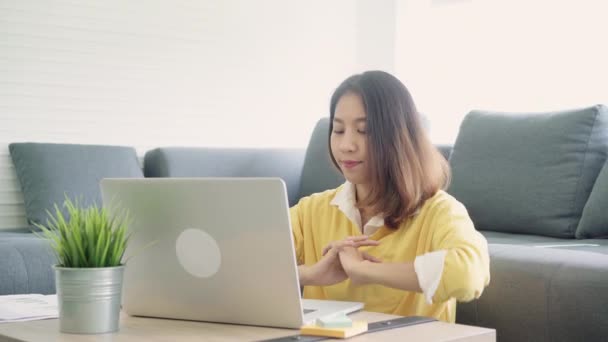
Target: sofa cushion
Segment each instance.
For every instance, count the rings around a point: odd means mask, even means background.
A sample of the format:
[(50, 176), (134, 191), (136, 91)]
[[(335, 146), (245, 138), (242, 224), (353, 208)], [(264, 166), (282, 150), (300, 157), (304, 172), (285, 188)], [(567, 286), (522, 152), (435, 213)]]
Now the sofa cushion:
[(298, 149), (249, 149), (168, 147), (155, 149), (147, 152), (144, 159), (144, 173), (146, 177), (280, 177), (286, 184), (290, 205), (296, 204), (304, 156), (304, 150)]
[(598, 174), (605, 161), (608, 150), (608, 115), (606, 107), (599, 105), (583, 109), (548, 113), (520, 114), (474, 111), (467, 115), (462, 124), (450, 158), (453, 176), (449, 192), (465, 204), (478, 229), (569, 238), (573, 237), (583, 209)]
[(335, 188), (346, 181), (343, 176), (332, 163), (329, 150), (329, 118), (322, 118), (317, 122), (307, 148), (302, 173), (302, 178), (299, 195), (301, 197)]
[(489, 244), (498, 244), (521, 245), (533, 246), (544, 245), (557, 245), (566, 244), (570, 245), (575, 243), (579, 243), (579, 241), (575, 241), (570, 238), (558, 238), (545, 236), (524, 234), (517, 234), (501, 232), (491, 231), (481, 231), (481, 233), (486, 239)]
[(521, 234), (506, 233), (490, 231), (481, 231), (482, 235), (486, 238), (489, 244), (513, 245), (534, 247), (538, 248), (559, 249), (563, 249), (604, 254), (608, 254), (608, 239), (594, 239), (574, 240), (570, 238), (557, 238), (544, 236)]
[(103, 178), (115, 178), (142, 177), (143, 173), (139, 165), (135, 150), (131, 147), (91, 145), (36, 143), (13, 143), (8, 146), (23, 193), (27, 218), (33, 230), (38, 229), (33, 226), (34, 223), (46, 223), (48, 218), (47, 210), (53, 211), (54, 205), (58, 204), (66, 216), (68, 212), (62, 206), (66, 196), (72, 199), (78, 199), (82, 205), (87, 206), (95, 203), (101, 206), (101, 196), (98, 182)]
[(608, 238), (608, 161), (603, 167), (599, 175), (596, 180), (588, 200), (583, 210), (581, 219), (577, 228), (576, 233), (577, 238)]
[(605, 322), (608, 312), (608, 257), (595, 253), (559, 249), (537, 248), (526, 246), (491, 245), (489, 247), (492, 276), (492, 281), (479, 299), (468, 303), (458, 303), (456, 317), (457, 323), (495, 328), (498, 341), (605, 341), (608, 334), (608, 326)]

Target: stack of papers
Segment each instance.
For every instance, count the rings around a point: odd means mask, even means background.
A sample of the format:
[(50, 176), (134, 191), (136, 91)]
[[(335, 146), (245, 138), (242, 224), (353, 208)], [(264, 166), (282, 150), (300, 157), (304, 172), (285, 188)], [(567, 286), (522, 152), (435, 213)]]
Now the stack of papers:
[(26, 294), (21, 295), (12, 295), (0, 296), (0, 324), (5, 323), (27, 321), (54, 318), (58, 318), (58, 308), (56, 295)]

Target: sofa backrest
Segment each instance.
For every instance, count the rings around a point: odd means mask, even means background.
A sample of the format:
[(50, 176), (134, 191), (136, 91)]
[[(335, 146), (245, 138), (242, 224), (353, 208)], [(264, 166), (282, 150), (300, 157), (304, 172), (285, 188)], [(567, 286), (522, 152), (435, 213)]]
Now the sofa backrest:
[(290, 206), (297, 202), (305, 150), (301, 149), (249, 149), (211, 148), (166, 147), (151, 150), (146, 153), (144, 159), (144, 173), (146, 177), (280, 177), (286, 184)]
[(443, 156), (446, 160), (449, 160), (452, 152), (453, 147), (452, 145), (440, 144), (441, 145), (436, 145), (436, 146), (439, 151)]
[(299, 192), (299, 198), (304, 197), (314, 193), (320, 192), (337, 187), (345, 181), (343, 175), (336, 169), (331, 160), (328, 144), (329, 134), (329, 118), (322, 118), (317, 123), (314, 129), (307, 148), (302, 173), (302, 179)]
[(143, 177), (135, 149), (131, 147), (117, 146), (39, 143), (11, 143), (9, 149), (21, 187), (25, 204), (26, 216), (31, 229), (36, 230), (35, 223), (45, 224), (48, 218), (47, 210), (54, 213), (55, 203), (67, 217), (67, 210), (62, 206), (66, 196), (73, 200), (78, 200), (81, 205), (86, 206), (93, 204), (101, 205), (101, 194), (98, 182), (103, 178), (114, 177), (122, 178)]
[(468, 114), (463, 121), (450, 158), (452, 170), (452, 182), (448, 191), (465, 205), (478, 229), (514, 233), (534, 234), (564, 238), (574, 237), (584, 207), (596, 179), (608, 155), (608, 112), (606, 107), (599, 105), (583, 109), (548, 113), (519, 114), (475, 111)]
[(331, 162), (328, 146), (329, 126), (329, 118), (323, 118), (318, 121), (314, 129), (306, 149), (245, 149), (168, 147), (151, 150), (147, 152), (144, 158), (144, 173), (146, 177), (280, 177), (286, 182), (290, 205), (294, 205), (302, 197), (329, 189), (335, 188), (344, 182), (344, 178)]
[(606, 162), (602, 168), (595, 182), (589, 197), (582, 212), (582, 216), (576, 231), (576, 237), (581, 239), (588, 238), (608, 238), (608, 162)]
[[(608, 236), (608, 217), (604, 208), (608, 200), (608, 164), (597, 178), (608, 154), (607, 110), (602, 105), (579, 110), (553, 113), (520, 115), (472, 111), (464, 120), (455, 146), (439, 145), (439, 149), (453, 167), (453, 177), (449, 192), (465, 204), (478, 229), (551, 236), (588, 238)], [(64, 200), (64, 193), (84, 200), (85, 204), (100, 201), (98, 181), (105, 177), (185, 177), (281, 177), (286, 183), (290, 205), (294, 205), (301, 197), (337, 187), (344, 182), (344, 178), (331, 162), (328, 149), (329, 120), (325, 118), (318, 121), (306, 149), (249, 149), (168, 147), (149, 150), (144, 159), (144, 174), (140, 169), (136, 153), (132, 147), (35, 143), (16, 143), (9, 146), (22, 189), (28, 221), (37, 223), (46, 221), (46, 211)]]

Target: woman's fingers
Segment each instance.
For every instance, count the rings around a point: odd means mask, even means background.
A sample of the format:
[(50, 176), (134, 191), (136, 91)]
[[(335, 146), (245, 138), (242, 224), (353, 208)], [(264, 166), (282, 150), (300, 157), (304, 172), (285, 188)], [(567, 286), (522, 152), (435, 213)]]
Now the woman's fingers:
[(349, 246), (349, 247), (353, 247), (357, 248), (363, 246), (376, 246), (380, 244), (380, 242), (375, 240), (370, 240), (368, 236), (363, 235), (361, 236), (350, 236), (340, 241), (335, 241), (323, 248), (322, 253), (323, 256), (327, 254), (330, 250), (335, 249), (337, 253), (341, 248)]
[(381, 259), (378, 258), (368, 254), (369, 253), (362, 252), (362, 255), (364, 259), (369, 261), (377, 263), (381, 263), (382, 262)]
[(362, 235), (358, 236), (350, 236), (346, 238), (345, 239), (345, 240), (354, 241), (361, 241), (369, 239), (369, 236), (365, 235)]
[(376, 246), (380, 244), (380, 242), (375, 240), (365, 240), (361, 241), (353, 242), (353, 244), (355, 247), (368, 246)]
[(326, 255), (327, 253), (333, 249), (338, 249), (342, 247), (345, 243), (352, 243), (348, 241), (337, 241), (331, 243), (323, 249), (322, 254), (322, 255)]
[(372, 246), (379, 245), (379, 242), (375, 240), (371, 240), (367, 235), (363, 235), (359, 236), (350, 236), (341, 241), (348, 241), (352, 242), (352, 246), (356, 247), (365, 246)]
[(323, 249), (322, 254), (323, 255), (325, 255), (330, 251), (334, 250), (336, 254), (341, 250), (341, 248), (349, 246), (351, 247), (355, 247), (355, 242), (354, 242), (350, 240), (346, 239), (341, 241), (336, 241), (331, 243)]

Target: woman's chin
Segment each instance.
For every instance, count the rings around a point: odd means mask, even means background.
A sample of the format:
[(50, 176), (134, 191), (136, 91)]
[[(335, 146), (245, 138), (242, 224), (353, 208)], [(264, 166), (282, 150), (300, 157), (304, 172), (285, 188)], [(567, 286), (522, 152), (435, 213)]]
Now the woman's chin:
[(346, 172), (343, 172), (343, 174), (346, 180), (351, 183), (356, 185), (359, 184), (363, 184), (365, 183), (362, 178), (364, 178), (358, 175), (356, 175), (350, 174)]

